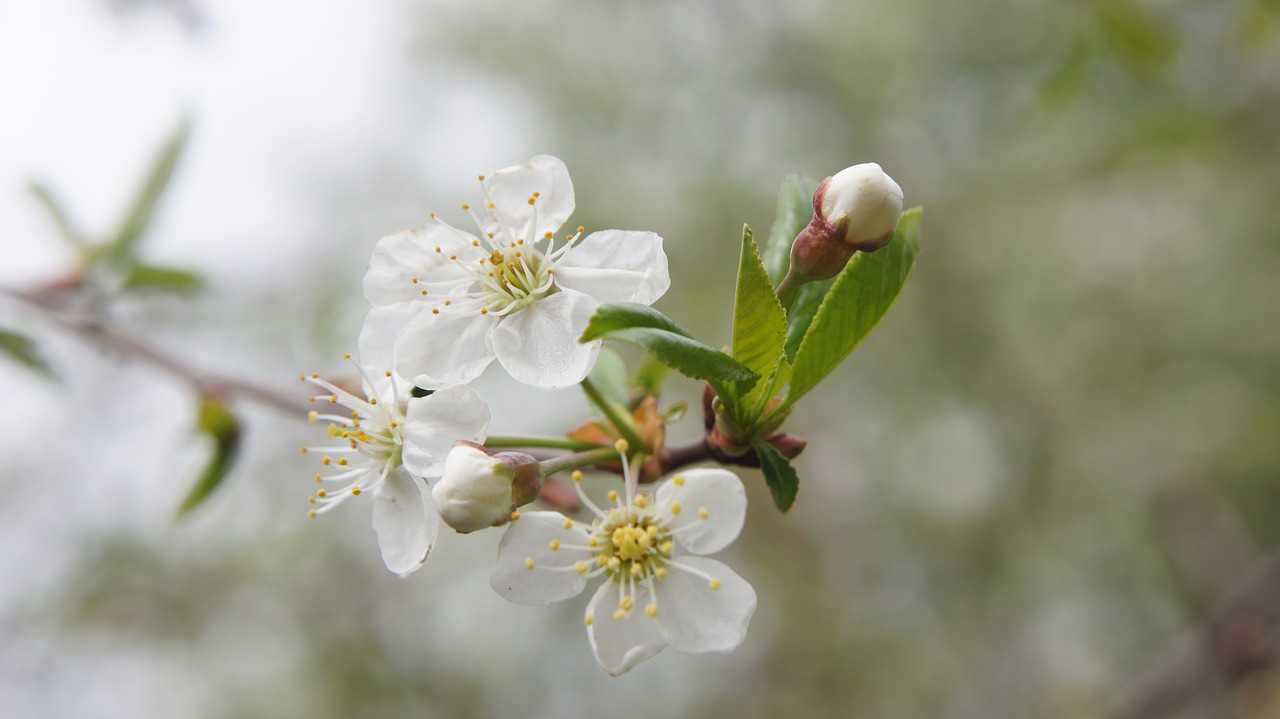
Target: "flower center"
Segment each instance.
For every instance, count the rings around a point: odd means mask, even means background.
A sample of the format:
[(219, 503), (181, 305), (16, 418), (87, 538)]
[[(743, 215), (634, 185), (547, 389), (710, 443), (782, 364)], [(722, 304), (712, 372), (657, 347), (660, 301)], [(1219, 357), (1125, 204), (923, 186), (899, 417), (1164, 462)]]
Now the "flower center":
[(611, 579), (624, 580), (628, 578), (640, 581), (656, 575), (660, 579), (667, 573), (663, 565), (670, 558), (673, 547), (670, 531), (658, 517), (651, 513), (632, 506), (611, 509), (593, 529), (593, 545), (597, 564), (603, 566)]
[(536, 247), (522, 244), (502, 250), (495, 249), (489, 257), (481, 260), (481, 283), (486, 300), (485, 305), (490, 311), (499, 312), (518, 309), (549, 293), (551, 289), (550, 263)]

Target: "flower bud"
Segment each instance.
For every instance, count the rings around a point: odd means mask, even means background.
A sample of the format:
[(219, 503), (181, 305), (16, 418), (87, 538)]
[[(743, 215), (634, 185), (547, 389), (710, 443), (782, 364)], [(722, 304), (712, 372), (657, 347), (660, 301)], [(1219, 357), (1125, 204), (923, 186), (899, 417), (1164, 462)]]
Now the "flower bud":
[(478, 444), (462, 441), (457, 443), (446, 457), (443, 476), (432, 489), (432, 497), (442, 519), (459, 533), (466, 533), (509, 522), (515, 508), (536, 498), (541, 487), (542, 479), (536, 458), (522, 453), (491, 453)]
[(844, 169), (820, 184), (813, 198), (814, 214), (812, 221), (796, 238), (791, 251), (791, 265), (797, 277), (803, 280), (827, 279), (840, 273), (855, 251), (873, 252), (891, 241), (902, 212), (903, 196), (901, 188), (875, 163), (864, 163)]

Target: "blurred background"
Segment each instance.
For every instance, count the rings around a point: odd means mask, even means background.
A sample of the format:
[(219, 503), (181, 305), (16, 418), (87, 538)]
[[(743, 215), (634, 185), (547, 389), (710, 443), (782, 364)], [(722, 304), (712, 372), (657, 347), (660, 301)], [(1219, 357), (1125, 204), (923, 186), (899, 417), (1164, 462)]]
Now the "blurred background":
[[(384, 570), (365, 507), (353, 502), (317, 521), (305, 518), (314, 465), (296, 447), (321, 440), (300, 414), (242, 402), (243, 447), (222, 488), (183, 520), (174, 514), (211, 452), (194, 425), (198, 400), (186, 383), (89, 341), (9, 296), (0, 296), (0, 328), (32, 340), (53, 378), (0, 356), (0, 714), (16, 717), (869, 717), (1280, 717), (1277, 625), (1280, 579), (1264, 574), (1280, 534), (1280, 9), (1268, 0), (925, 1), (921, 0), (697, 0), (210, 3), (203, 0), (0, 0), (0, 287), (25, 291), (63, 278), (78, 261), (30, 183), (47, 188), (86, 237), (113, 233), (174, 129), (189, 121), (190, 138), (138, 250), (149, 262), (198, 272), (203, 289), (185, 294), (100, 287), (77, 298), (117, 331), (195, 366), (294, 393), (299, 371), (342, 375), (365, 309), (359, 283), (374, 241), (435, 211), (461, 223), (458, 204), (478, 197), (474, 176), (548, 152), (566, 160), (578, 190), (575, 223), (656, 231), (665, 238), (674, 285), (657, 306), (711, 345), (725, 345), (741, 223), (766, 233), (786, 174), (825, 176), (855, 162), (878, 161), (925, 211), (922, 255), (900, 301), (860, 350), (796, 411), (787, 428), (808, 438), (796, 508), (778, 515), (758, 474), (744, 470), (751, 506), (744, 535), (722, 558), (756, 586), (760, 603), (745, 644), (730, 656), (663, 654), (616, 680), (596, 667), (581, 626), (584, 599), (547, 607), (508, 606), (487, 587), (499, 532), (445, 538), (424, 570), (403, 581)], [(494, 368), (479, 387), (494, 406), (494, 432), (563, 432), (584, 417), (579, 394), (517, 388)], [(697, 403), (698, 385), (677, 379), (667, 399)], [(696, 412), (669, 429), (676, 441), (699, 436)], [(1243, 616), (1220, 598), (1243, 595)]]

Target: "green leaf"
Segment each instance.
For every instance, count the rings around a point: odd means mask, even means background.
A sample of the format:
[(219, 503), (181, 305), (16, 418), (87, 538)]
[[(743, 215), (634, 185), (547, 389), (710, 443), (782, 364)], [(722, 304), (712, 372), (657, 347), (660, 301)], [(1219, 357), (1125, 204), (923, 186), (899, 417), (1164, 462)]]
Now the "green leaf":
[(630, 379), (630, 387), (640, 396), (660, 396), (662, 387), (671, 369), (652, 353), (645, 353), (644, 357)]
[(610, 348), (603, 348), (600, 353), (594, 366), (589, 374), (589, 378), (606, 398), (625, 407), (630, 407), (627, 369), (624, 361), (620, 354)]
[(72, 246), (78, 249), (84, 249), (88, 244), (82, 233), (77, 230), (61, 203), (48, 187), (36, 181), (32, 181), (29, 185), (30, 190), (46, 211), (54, 222), (62, 238)]
[(839, 275), (818, 310), (796, 353), (792, 379), (786, 402), (789, 406), (812, 389), (848, 356), (885, 315), (899, 294), (909, 275), (918, 252), (922, 210), (918, 207), (904, 212), (894, 237), (888, 245), (873, 253), (858, 253)]
[(758, 253), (750, 227), (744, 226), (734, 309), (732, 355), (754, 372), (763, 375), (774, 368), (782, 354), (787, 334), (787, 322), (786, 313), (777, 297)]
[(665, 330), (646, 327), (635, 327), (610, 331), (603, 338), (623, 341), (643, 347), (654, 354), (663, 363), (689, 377), (710, 382), (715, 386), (722, 386), (727, 382), (747, 382), (758, 379), (758, 375), (727, 354), (690, 338)]
[(141, 264), (136, 264), (131, 267), (125, 284), (126, 288), (134, 290), (153, 290), (172, 291), (186, 293), (193, 293), (199, 290), (202, 284), (201, 278), (194, 273), (181, 269)]
[(757, 440), (752, 445), (761, 462), (761, 469), (776, 505), (780, 511), (787, 512), (794, 503), (798, 492), (799, 478), (794, 468), (786, 457), (771, 445), (762, 440)]
[(776, 217), (763, 252), (763, 263), (773, 284), (777, 285), (786, 274), (789, 268), (791, 246), (795, 238), (812, 219), (813, 210), (812, 200), (820, 181), (809, 178), (794, 175), (785, 178), (779, 193)]
[(36, 372), (51, 379), (55, 376), (51, 368), (40, 355), (33, 341), (25, 335), (6, 330), (0, 329), (0, 353), (7, 355), (19, 363)]
[(157, 156), (145, 181), (128, 214), (113, 238), (107, 244), (107, 251), (116, 261), (124, 261), (133, 257), (139, 240), (150, 224), (160, 200), (171, 179), (175, 168), (190, 134), (190, 123), (184, 120), (167, 140)]
[(213, 452), (205, 468), (192, 486), (178, 510), (178, 516), (186, 515), (206, 500), (223, 482), (236, 458), (240, 444), (240, 425), (236, 418), (222, 402), (214, 398), (204, 397), (198, 410), (196, 426), (199, 432), (209, 436), (213, 442)]
[(834, 282), (834, 278), (829, 280), (811, 281), (801, 286), (789, 314), (790, 324), (785, 346), (786, 357), (793, 360), (799, 347), (827, 293)]
[(601, 305), (590, 319), (587, 327), (579, 339), (583, 343), (602, 338), (615, 330), (634, 328), (648, 328), (659, 329), (689, 338), (693, 336), (665, 315), (650, 307), (636, 303), (613, 303)]

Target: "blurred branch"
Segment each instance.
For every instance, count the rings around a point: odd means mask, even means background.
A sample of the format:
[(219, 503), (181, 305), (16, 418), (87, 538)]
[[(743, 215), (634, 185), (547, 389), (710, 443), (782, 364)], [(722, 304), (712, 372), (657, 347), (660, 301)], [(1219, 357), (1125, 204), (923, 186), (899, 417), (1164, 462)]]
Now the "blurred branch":
[(203, 372), (178, 359), (165, 354), (134, 338), (120, 332), (95, 318), (71, 313), (56, 307), (62, 293), (57, 290), (75, 283), (69, 280), (43, 284), (31, 291), (0, 289), (0, 293), (5, 294), (41, 312), (45, 317), (105, 350), (118, 353), (160, 369), (188, 383), (202, 397), (245, 400), (276, 408), (292, 414), (305, 414), (308, 408), (303, 399), (276, 390), (233, 378)]
[(1275, 666), (1280, 656), (1280, 647), (1271, 639), (1280, 623), (1280, 554), (1262, 563), (1248, 579), (1221, 598), (1211, 612), (1206, 624), (1162, 660), (1128, 704), (1113, 715), (1114, 719), (1164, 719), (1182, 715), (1181, 710), (1205, 689), (1214, 688), (1225, 692), (1237, 687), (1260, 670)]

